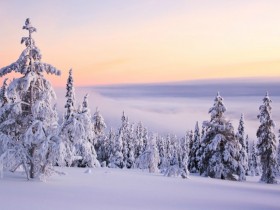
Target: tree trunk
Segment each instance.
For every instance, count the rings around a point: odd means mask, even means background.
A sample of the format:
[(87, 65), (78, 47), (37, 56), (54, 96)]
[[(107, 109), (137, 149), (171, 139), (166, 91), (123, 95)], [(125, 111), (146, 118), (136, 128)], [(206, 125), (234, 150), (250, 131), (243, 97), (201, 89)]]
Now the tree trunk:
[(29, 175), (30, 173), (29, 177), (32, 179), (35, 178), (35, 166), (34, 159), (35, 147), (33, 144), (32, 147), (30, 151), (30, 157), (31, 155), (30, 164), (30, 168)]

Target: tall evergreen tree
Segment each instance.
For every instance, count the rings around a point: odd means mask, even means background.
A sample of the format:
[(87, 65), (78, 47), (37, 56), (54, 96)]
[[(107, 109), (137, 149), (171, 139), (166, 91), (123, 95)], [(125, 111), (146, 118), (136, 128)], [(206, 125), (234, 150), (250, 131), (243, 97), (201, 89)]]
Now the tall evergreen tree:
[(105, 148), (106, 146), (106, 142), (107, 138), (105, 134), (106, 125), (105, 121), (98, 108), (96, 108), (96, 110), (93, 116), (93, 125), (94, 131), (96, 138), (95, 137), (96, 141), (94, 143), (95, 149), (97, 152), (98, 156), (98, 160), (101, 162), (105, 161), (104, 158), (107, 155), (103, 154), (106, 150)]
[(197, 152), (199, 148), (200, 142), (200, 133), (199, 129), (198, 122), (196, 122), (194, 133), (194, 135), (191, 150), (190, 148), (189, 159), (189, 165), (188, 167), (191, 173), (197, 173), (199, 171), (198, 167), (198, 163)]
[[(88, 95), (86, 95), (78, 110), (69, 109), (73, 111), (70, 115), (67, 115), (69, 106), (65, 106), (66, 110), (66, 116), (61, 126), (60, 136), (62, 140), (63, 144), (63, 148), (62, 153), (65, 156), (61, 158), (65, 161), (60, 161), (60, 165), (72, 166), (83, 167), (99, 167), (99, 163), (97, 159), (97, 155), (94, 146), (95, 139), (95, 135), (93, 127), (93, 124), (91, 120), (91, 115), (90, 110), (88, 104)], [(74, 86), (70, 91), (72, 95), (75, 95), (74, 90)], [(67, 105), (70, 100), (68, 96), (67, 99)]]
[(157, 141), (157, 146), (158, 148), (160, 161), (159, 162), (159, 167), (160, 171), (162, 171), (167, 167), (168, 163), (166, 149), (166, 143), (165, 139), (161, 136), (158, 136)]
[(135, 134), (136, 141), (135, 148), (135, 157), (138, 158), (144, 151), (145, 150), (144, 145), (144, 128), (142, 122), (139, 122), (136, 127)]
[(240, 119), (237, 133), (237, 137), (239, 141), (239, 142), (242, 146), (244, 149), (246, 146), (245, 140), (245, 136), (244, 121), (244, 116), (242, 113)]
[(189, 174), (188, 169), (188, 164), (189, 144), (189, 139), (191, 138), (192, 134), (193, 133), (189, 132), (187, 138), (184, 138), (179, 141), (179, 140), (175, 135), (171, 135), (170, 156), (169, 161), (167, 166), (163, 172), (165, 176), (180, 176), (183, 178), (187, 178), (188, 174)]
[(103, 135), (106, 128), (107, 127), (105, 121), (98, 108), (96, 108), (96, 110), (93, 116), (94, 131), (97, 136), (102, 135)]
[(9, 170), (14, 170), (22, 164), (28, 178), (45, 177), (49, 175), (54, 171), (52, 165), (58, 157), (60, 142), (57, 133), (58, 121), (56, 111), (53, 107), (52, 100), (56, 97), (50, 83), (45, 78), (43, 73), (60, 75), (60, 71), (51, 65), (41, 62), (41, 54), (39, 48), (36, 47), (34, 39), (32, 37), (33, 32), (36, 32), (36, 28), (32, 26), (30, 19), (26, 19), (25, 24), (22, 28), (29, 32), (29, 36), (22, 38), (21, 43), (25, 44), (26, 48), (21, 54), (17, 61), (6, 67), (0, 69), (0, 75), (1, 77), (13, 71), (22, 74), (23, 76), (12, 81), (8, 87), (5, 83), (1, 93), (2, 106), (0, 111), (1, 115), (0, 130), (0, 144), (5, 145), (6, 151), (5, 159)]
[(239, 153), (239, 157), (238, 158), (240, 163), (243, 167), (245, 171), (246, 174), (248, 174), (248, 154), (246, 148), (245, 132), (244, 125), (244, 116), (242, 113), (241, 116), (239, 123), (238, 130), (236, 136), (238, 140), (240, 145), (241, 145)]
[(111, 127), (107, 135), (105, 135), (107, 140), (106, 139), (104, 147), (105, 153), (103, 153), (104, 155), (104, 159), (100, 159), (103, 161), (101, 162), (106, 161), (106, 163), (107, 167), (110, 163), (110, 157), (113, 156), (114, 148), (115, 146), (116, 134), (113, 128)]
[(74, 161), (78, 161), (76, 155), (78, 151), (76, 151), (76, 146), (80, 138), (82, 130), (82, 127), (77, 118), (78, 114), (76, 107), (75, 94), (75, 90), (73, 82), (73, 73), (72, 69), (70, 69), (66, 85), (66, 100), (64, 117), (59, 134), (62, 140), (63, 144), (63, 146), (61, 152), (62, 155), (58, 164), (62, 166), (66, 165), (67, 166), (72, 166), (74, 162)]
[(82, 167), (98, 167), (99, 163), (97, 159), (97, 155), (94, 146), (95, 132), (94, 134), (93, 124), (91, 120), (91, 115), (90, 110), (88, 104), (88, 95), (86, 94), (83, 101), (81, 111), (75, 116), (81, 127), (81, 133), (79, 137), (80, 141), (75, 145), (76, 149), (76, 155), (80, 156), (81, 157), (77, 163), (77, 166)]
[(127, 143), (127, 150), (128, 148), (126, 163), (126, 167), (129, 168), (134, 168), (135, 164), (135, 148), (136, 146), (135, 141), (134, 124), (130, 124), (127, 131), (127, 135), (125, 140)]
[(128, 150), (127, 143), (125, 139), (127, 134), (128, 122), (128, 118), (126, 117), (124, 111), (123, 114), (121, 118), (121, 126), (119, 130), (118, 134), (116, 137), (114, 148), (110, 157), (109, 163), (109, 167), (114, 168), (116, 167), (121, 168), (126, 167), (126, 165)]
[(182, 177), (183, 178), (187, 178), (189, 174), (188, 166), (189, 164), (189, 138), (181, 138), (180, 144), (178, 148), (179, 152), (179, 162), (180, 174)]
[(237, 159), (239, 144), (235, 137), (234, 131), (233, 127), (231, 123), (225, 119), (224, 115), (226, 108), (223, 103), (223, 99), (218, 92), (213, 105), (208, 112), (212, 115), (210, 121), (205, 121), (204, 125), (206, 128), (206, 132), (204, 137), (202, 141), (201, 153), (202, 155), (200, 163), (200, 174), (204, 176), (209, 176), (213, 178), (236, 180), (235, 175), (239, 176), (238, 171), (239, 164)]
[(128, 167), (126, 166), (130, 164), (128, 162), (129, 156), (129, 140), (130, 142), (129, 135), (129, 129), (130, 125), (128, 119), (128, 118), (125, 114), (125, 112), (123, 112), (122, 119), (121, 117), (122, 122), (121, 126), (119, 130), (120, 130), (121, 135), (120, 135), (122, 143), (122, 151), (124, 166), (122, 167)]
[(253, 141), (251, 146), (249, 150), (249, 172), (248, 174), (252, 176), (259, 176), (261, 171), (260, 162), (259, 157), (257, 155), (255, 142)]
[(277, 174), (277, 170), (276, 147), (276, 138), (273, 130), (275, 126), (273, 119), (272, 121), (271, 112), (272, 109), (271, 104), (272, 102), (269, 96), (267, 92), (263, 100), (263, 104), (259, 108), (260, 113), (258, 116), (259, 122), (260, 120), (260, 125), (257, 131), (258, 143), (257, 142), (258, 153), (260, 156), (261, 161), (262, 171), (261, 181), (272, 184), (277, 183), (276, 178)]
[(65, 120), (68, 120), (73, 113), (74, 113), (76, 108), (75, 107), (76, 103), (75, 98), (75, 91), (73, 83), (72, 69), (69, 70), (69, 75), (67, 80), (66, 89), (66, 97), (67, 99), (65, 107), (66, 109), (65, 116)]
[(157, 142), (158, 136), (157, 134), (153, 134), (153, 136), (149, 139), (148, 140), (147, 147), (146, 147), (144, 152), (140, 155), (136, 162), (136, 166), (141, 169), (149, 169), (150, 174), (151, 173), (154, 173), (158, 171), (158, 166), (160, 162), (159, 151), (158, 152)]

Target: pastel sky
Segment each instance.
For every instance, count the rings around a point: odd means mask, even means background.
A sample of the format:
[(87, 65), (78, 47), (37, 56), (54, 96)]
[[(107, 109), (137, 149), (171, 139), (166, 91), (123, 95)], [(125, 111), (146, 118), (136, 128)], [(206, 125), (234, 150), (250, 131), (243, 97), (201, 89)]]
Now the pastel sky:
[(20, 42), (21, 37), (26, 35), (26, 31), (20, 30), (26, 18), (30, 17), (33, 24), (38, 30), (34, 38), (43, 55), (43, 61), (52, 64), (62, 70), (62, 76), (58, 78), (54, 76), (49, 78), (55, 86), (65, 86), (68, 70), (73, 68), (76, 85), (116, 84), (121, 83), (145, 83), (220, 78), (261, 77), (280, 77), (280, 0), (133, 0), (51, 0), (45, 1), (29, 0), (0, 1), (0, 67), (4, 67), (17, 59), (24, 47)]

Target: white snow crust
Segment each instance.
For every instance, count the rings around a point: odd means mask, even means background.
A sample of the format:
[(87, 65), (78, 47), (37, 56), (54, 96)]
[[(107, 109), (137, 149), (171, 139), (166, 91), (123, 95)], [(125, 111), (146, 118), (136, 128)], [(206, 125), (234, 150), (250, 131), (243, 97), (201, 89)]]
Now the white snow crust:
[(56, 175), (50, 178), (47, 182), (35, 181), (27, 181), (19, 172), (13, 173), (5, 172), (3, 179), (0, 179), (0, 209), (7, 210), (15, 210), (19, 209), (24, 210), (62, 210), (92, 209), (105, 210), (209, 210), (280, 210), (279, 198), (280, 194), (280, 186), (258, 183), (259, 177), (247, 177), (247, 182), (237, 182), (207, 178), (194, 175), (190, 175), (188, 180), (177, 177), (166, 177), (158, 173), (150, 173), (147, 171), (127, 169), (116, 169), (100, 168), (92, 169), (93, 173), (85, 173), (85, 168), (55, 168), (67, 174), (62, 176)]

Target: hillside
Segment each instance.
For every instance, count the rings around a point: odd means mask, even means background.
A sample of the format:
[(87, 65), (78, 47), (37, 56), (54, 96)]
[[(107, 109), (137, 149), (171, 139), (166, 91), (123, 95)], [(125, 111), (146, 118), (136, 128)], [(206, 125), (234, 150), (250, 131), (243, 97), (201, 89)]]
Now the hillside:
[(25, 210), (59, 210), (63, 209), (68, 210), (87, 209), (110, 210), (182, 210), (190, 209), (191, 210), (201, 209), (214, 210), (221, 210), (225, 209), (230, 210), (267, 210), (280, 209), (279, 197), (280, 195), (280, 189), (279, 185), (270, 185), (258, 183), (259, 177), (247, 177), (247, 182), (240, 182), (226, 181), (202, 177), (191, 175), (189, 179), (173, 178), (164, 177), (160, 174), (151, 174), (145, 171), (135, 170), (99, 168), (97, 169), (91, 169), (91, 173), (85, 173), (86, 169), (80, 168), (65, 168), (59, 169), (67, 174), (62, 176), (56, 175), (46, 182), (34, 181), (26, 181), (20, 173), (23, 172), (9, 173), (5, 173), (3, 179), (0, 179), (0, 203), (1, 209), (10, 210), (20, 209)]

